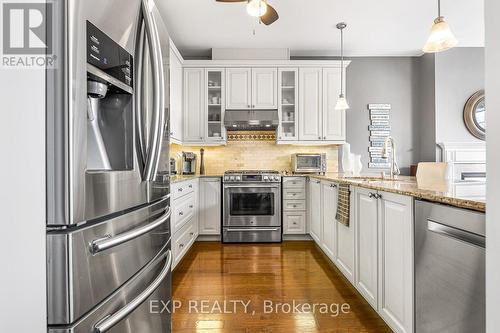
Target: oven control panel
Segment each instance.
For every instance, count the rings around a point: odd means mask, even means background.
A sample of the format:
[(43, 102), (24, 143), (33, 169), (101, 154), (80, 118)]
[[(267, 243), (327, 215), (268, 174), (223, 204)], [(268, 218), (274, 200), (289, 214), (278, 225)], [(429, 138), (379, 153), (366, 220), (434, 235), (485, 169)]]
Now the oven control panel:
[(281, 183), (281, 176), (277, 174), (224, 174), (224, 182), (229, 183), (233, 182), (244, 183)]

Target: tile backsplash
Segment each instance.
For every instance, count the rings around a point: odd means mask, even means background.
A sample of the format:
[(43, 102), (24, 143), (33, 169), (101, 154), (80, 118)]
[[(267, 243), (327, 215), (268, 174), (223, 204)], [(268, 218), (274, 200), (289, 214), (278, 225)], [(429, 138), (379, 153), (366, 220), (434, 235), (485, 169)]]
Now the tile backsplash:
[(327, 172), (338, 172), (338, 145), (332, 145), (311, 146), (297, 145), (279, 145), (272, 141), (229, 141), (226, 146), (208, 146), (204, 147), (192, 146), (185, 146), (174, 144), (171, 145), (170, 157), (177, 159), (178, 164), (181, 157), (181, 151), (195, 152), (198, 158), (197, 167), (197, 173), (199, 173), (200, 161), (200, 148), (204, 148), (205, 170), (206, 174), (223, 174), (225, 170), (237, 169), (271, 169), (281, 171), (291, 171), (291, 155), (295, 153), (326, 153), (327, 157)]

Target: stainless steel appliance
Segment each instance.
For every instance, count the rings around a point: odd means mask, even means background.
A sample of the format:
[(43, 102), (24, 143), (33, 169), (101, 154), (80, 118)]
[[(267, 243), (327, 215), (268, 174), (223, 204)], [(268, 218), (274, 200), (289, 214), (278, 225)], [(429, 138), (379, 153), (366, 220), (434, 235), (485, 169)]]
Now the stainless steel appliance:
[(177, 160), (176, 162), (175, 158), (170, 158), (170, 174), (172, 175), (176, 175), (178, 173), (177, 170)]
[(275, 130), (279, 124), (279, 116), (277, 110), (226, 110), (224, 117), (224, 125), (228, 131), (255, 130)]
[(197, 157), (195, 153), (191, 152), (182, 152), (182, 174), (187, 175), (193, 175), (196, 173), (197, 163)]
[(223, 242), (280, 242), (282, 238), (281, 207), (281, 175), (276, 171), (248, 171), (229, 171), (225, 172), (223, 180), (223, 233), (222, 238)]
[(422, 333), (430, 333), (485, 332), (485, 214), (438, 204), (417, 200), (415, 206), (415, 332)]
[(170, 250), (170, 203), (168, 135), (163, 132), (168, 119), (169, 98), (164, 89), (168, 86), (168, 59), (169, 39), (153, 1), (129, 0), (124, 7), (122, 0), (69, 0), (53, 2), (54, 12), (53, 46), (58, 62), (56, 67), (47, 70), (47, 127), (47, 264), (48, 332), (63, 332), (154, 333), (171, 331), (170, 317), (166, 314), (154, 314), (149, 311), (149, 300), (168, 302), (170, 298), (170, 280), (172, 257)]
[(322, 153), (300, 153), (292, 155), (292, 168), (294, 173), (327, 173), (327, 161), (326, 154)]

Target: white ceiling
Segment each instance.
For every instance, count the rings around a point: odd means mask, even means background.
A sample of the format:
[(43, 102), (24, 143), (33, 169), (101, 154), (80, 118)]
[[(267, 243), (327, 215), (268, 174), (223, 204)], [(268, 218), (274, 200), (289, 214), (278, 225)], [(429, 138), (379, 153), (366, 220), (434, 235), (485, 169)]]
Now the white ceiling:
[[(278, 12), (281, 18), (271, 26), (259, 25), (256, 19), (246, 15), (245, 3), (219, 3), (214, 0), (155, 0), (166, 22), (173, 40), (183, 54), (192, 56), (209, 54), (210, 48), (290, 48), (292, 55), (313, 56), (325, 56), (338, 55), (340, 47), (339, 33), (335, 26), (337, 22), (344, 21), (348, 23), (348, 27), (345, 31), (345, 50), (347, 56), (388, 56), (419, 55), (421, 48), (425, 42), (433, 20), (437, 15), (436, 0), (268, 0)], [(442, 13), (454, 32), (462, 47), (473, 47), (484, 46), (484, 0), (442, 0)]]

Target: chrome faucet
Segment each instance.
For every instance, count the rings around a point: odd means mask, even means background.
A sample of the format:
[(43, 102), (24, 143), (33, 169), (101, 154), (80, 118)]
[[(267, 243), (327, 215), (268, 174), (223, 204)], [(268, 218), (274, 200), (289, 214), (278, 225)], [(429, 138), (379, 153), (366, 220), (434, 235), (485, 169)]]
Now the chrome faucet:
[(396, 175), (400, 175), (400, 170), (397, 163), (396, 152), (396, 145), (394, 139), (390, 136), (385, 140), (382, 152), (382, 157), (385, 158), (389, 158), (389, 147), (391, 148), (390, 167), (390, 179), (394, 179)]

